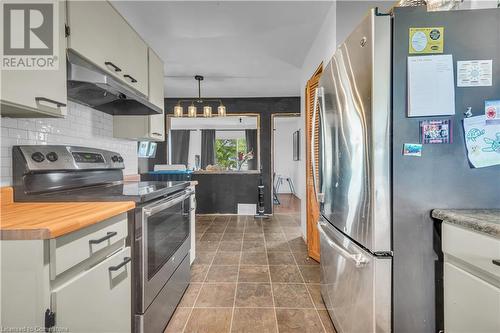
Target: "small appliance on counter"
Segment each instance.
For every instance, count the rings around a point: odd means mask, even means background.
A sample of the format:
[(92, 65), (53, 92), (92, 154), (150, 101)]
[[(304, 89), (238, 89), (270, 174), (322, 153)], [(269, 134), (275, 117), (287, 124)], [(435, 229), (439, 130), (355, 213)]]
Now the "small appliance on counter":
[(190, 227), (192, 192), (188, 187), (191, 183), (184, 181), (161, 182), (157, 181), (123, 181), (124, 160), (121, 155), (110, 151), (86, 147), (46, 145), (13, 146), (13, 166), (14, 200), (24, 202), (68, 202), (77, 201), (94, 202), (117, 201), (134, 201), (137, 207), (129, 213), (129, 242), (132, 249), (133, 279), (131, 315), (134, 319), (135, 332), (158, 332), (163, 331), (188, 285), (190, 280), (190, 248), (191, 236)]

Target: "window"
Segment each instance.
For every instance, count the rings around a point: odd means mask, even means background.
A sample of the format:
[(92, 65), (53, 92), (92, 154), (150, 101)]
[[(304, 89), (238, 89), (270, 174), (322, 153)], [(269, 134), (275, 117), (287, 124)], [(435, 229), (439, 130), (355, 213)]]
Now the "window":
[[(216, 131), (216, 164), (228, 170), (248, 170), (248, 160), (253, 159), (253, 152), (247, 152), (247, 144), (245, 136), (245, 132), (232, 132), (230, 133), (222, 131)], [(242, 137), (234, 137), (238, 135)]]
[(260, 166), (259, 155), (259, 117), (255, 115), (246, 115), (244, 116), (233, 116), (206, 118), (189, 118), (185, 117), (179, 118), (168, 116), (169, 130), (168, 141), (169, 164), (184, 164), (188, 169), (203, 170), (214, 172), (223, 171), (258, 171)]

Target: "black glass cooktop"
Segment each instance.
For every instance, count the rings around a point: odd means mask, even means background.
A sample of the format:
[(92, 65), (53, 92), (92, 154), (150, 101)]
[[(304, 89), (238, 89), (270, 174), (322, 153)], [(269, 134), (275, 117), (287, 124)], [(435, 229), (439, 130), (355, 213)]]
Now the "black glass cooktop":
[(114, 201), (134, 201), (138, 203), (142, 203), (180, 191), (189, 186), (189, 182), (183, 181), (124, 181), (119, 182), (89, 186), (68, 190), (54, 191), (37, 194), (32, 194), (26, 195), (25, 201), (42, 201), (46, 202), (53, 201), (87, 201), (91, 202)]

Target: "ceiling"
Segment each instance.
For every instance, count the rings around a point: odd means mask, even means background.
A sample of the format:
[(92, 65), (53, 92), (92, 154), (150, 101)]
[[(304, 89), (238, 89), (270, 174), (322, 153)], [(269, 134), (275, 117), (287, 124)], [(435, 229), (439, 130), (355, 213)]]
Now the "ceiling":
[(319, 30), (333, 1), (219, 1), (113, 1), (113, 4), (139, 34), (159, 55), (165, 63), (165, 97), (190, 97), (198, 94), (197, 83), (193, 78), (195, 74), (205, 75), (205, 79), (202, 83), (202, 96), (207, 97), (257, 97), (300, 96), (300, 71), (304, 60), (316, 34)]

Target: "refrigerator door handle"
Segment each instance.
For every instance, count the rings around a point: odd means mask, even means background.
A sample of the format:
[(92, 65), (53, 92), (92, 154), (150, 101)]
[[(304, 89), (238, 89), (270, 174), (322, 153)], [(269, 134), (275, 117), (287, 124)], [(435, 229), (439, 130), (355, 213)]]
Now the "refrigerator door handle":
[(362, 268), (366, 266), (369, 262), (368, 258), (367, 258), (361, 254), (353, 254), (348, 251), (333, 241), (330, 237), (325, 230), (327, 226), (326, 222), (320, 221), (318, 224), (318, 229), (330, 246), (338, 250), (343, 257), (354, 262), (357, 268)]
[(321, 103), (318, 105), (318, 99), (321, 97), (323, 102), (323, 87), (319, 87), (315, 89), (313, 105), (312, 123), (311, 140), (311, 145), (310, 149), (311, 153), (310, 159), (311, 158), (313, 185), (314, 194), (316, 198), (318, 203), (323, 202), (323, 194), (318, 192), (318, 188), (316, 176), (316, 170), (315, 153), (314, 155), (315, 149), (315, 144), (314, 139), (316, 136), (316, 118), (318, 115), (318, 107), (321, 107)]

